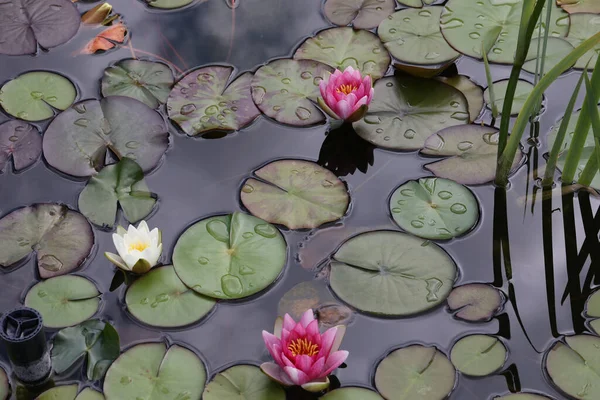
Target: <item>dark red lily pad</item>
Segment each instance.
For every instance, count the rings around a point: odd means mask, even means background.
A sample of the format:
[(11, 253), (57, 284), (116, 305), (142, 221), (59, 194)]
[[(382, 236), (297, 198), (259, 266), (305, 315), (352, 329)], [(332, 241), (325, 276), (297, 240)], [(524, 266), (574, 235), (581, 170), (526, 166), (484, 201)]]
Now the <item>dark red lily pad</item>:
[(7, 162), (12, 155), (12, 158), (15, 171), (20, 171), (34, 164), (41, 154), (42, 148), (42, 139), (37, 128), (29, 124), (19, 121), (9, 121), (0, 125), (0, 172), (4, 172), (3, 171)]

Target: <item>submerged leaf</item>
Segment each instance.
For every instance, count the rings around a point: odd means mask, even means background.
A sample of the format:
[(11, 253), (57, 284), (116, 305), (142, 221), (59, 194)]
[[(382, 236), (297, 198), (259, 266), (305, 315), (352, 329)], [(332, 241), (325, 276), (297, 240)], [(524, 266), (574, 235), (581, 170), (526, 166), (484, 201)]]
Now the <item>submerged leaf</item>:
[(285, 400), (286, 397), (285, 392), (279, 384), (272, 380), (257, 367), (252, 365), (236, 365), (219, 373), (207, 384), (202, 397), (205, 400), (236, 400), (240, 399), (247, 400)]
[(564, 10), (570, 14), (582, 13), (599, 14), (600, 12), (600, 1), (596, 0), (557, 0), (557, 4)]
[[(525, 102), (531, 93), (534, 87), (532, 84), (524, 80), (518, 80), (517, 83), (510, 112), (512, 116), (519, 114)], [(493, 83), (494, 101), (498, 110), (502, 110), (506, 95), (509, 80), (502, 80)], [(484, 99), (490, 109), (491, 109), (491, 103), (489, 90), (490, 90), (489, 86), (484, 93)]]
[(450, 359), (457, 370), (466, 375), (480, 377), (490, 375), (502, 368), (506, 360), (507, 355), (507, 351), (505, 346), (498, 338), (487, 335), (470, 335), (460, 339), (459, 341), (455, 343), (451, 351)]
[(128, 31), (124, 23), (119, 22), (106, 29), (101, 32), (84, 47), (81, 52), (83, 54), (93, 54), (99, 51), (106, 51), (115, 47), (119, 44), (123, 44), (125, 42), (125, 38)]
[(82, 23), (88, 25), (95, 25), (102, 24), (112, 11), (112, 6), (108, 3), (101, 3), (85, 13), (81, 18)]
[(334, 24), (340, 26), (344, 26), (351, 23), (355, 29), (371, 29), (376, 27), (395, 10), (395, 0), (327, 0), (324, 7), (324, 12), (327, 18)]
[(447, 299), (450, 311), (456, 312), (455, 316), (460, 319), (472, 322), (483, 321), (489, 321), (501, 308), (504, 300), (500, 291), (488, 284), (472, 283), (454, 288)]
[(469, 122), (475, 121), (479, 116), (484, 105), (483, 93), (483, 89), (478, 85), (466, 76), (462, 75), (457, 75), (452, 77), (446, 77), (440, 76), (435, 78), (435, 79), (454, 87), (460, 91), (464, 95), (467, 100), (468, 104), (469, 116), (470, 114)]
[(36, 127), (32, 125), (18, 121), (8, 121), (0, 125), (0, 172), (3, 172), (7, 162), (12, 155), (12, 158), (15, 171), (20, 171), (34, 164), (41, 154), (42, 148), (42, 138)]

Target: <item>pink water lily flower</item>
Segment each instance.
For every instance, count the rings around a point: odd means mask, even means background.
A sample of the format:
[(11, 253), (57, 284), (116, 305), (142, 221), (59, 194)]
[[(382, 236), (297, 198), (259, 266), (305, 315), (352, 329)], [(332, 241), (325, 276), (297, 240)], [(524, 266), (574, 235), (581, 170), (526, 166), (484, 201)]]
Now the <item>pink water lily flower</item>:
[(322, 109), (333, 118), (340, 119), (350, 122), (354, 122), (363, 118), (372, 99), (374, 92), (371, 77), (368, 75), (363, 78), (360, 71), (348, 66), (343, 72), (337, 70), (327, 78), (320, 81), (320, 91), (322, 97), (317, 100)]
[(312, 392), (316, 392), (327, 389), (329, 385), (328, 375), (345, 361), (349, 353), (345, 351), (337, 351), (345, 333), (345, 326), (339, 326), (332, 328), (321, 334), (319, 330), (318, 322), (314, 317), (313, 312), (310, 308), (302, 316), (300, 322), (296, 323), (287, 313), (284, 318), (278, 318), (275, 325), (274, 334), (263, 331), (262, 335), (266, 345), (275, 362), (268, 362), (261, 365), (262, 371), (273, 379), (286, 386), (300, 385), (304, 389)]

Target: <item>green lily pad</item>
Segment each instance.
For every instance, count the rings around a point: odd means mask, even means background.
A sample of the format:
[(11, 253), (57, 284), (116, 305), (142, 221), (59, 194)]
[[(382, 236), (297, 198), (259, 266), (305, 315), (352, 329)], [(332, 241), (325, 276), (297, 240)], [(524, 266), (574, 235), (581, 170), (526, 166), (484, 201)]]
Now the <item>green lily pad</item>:
[(183, 77), (173, 88), (170, 92), (167, 103), (169, 118), (178, 124), (186, 134), (193, 136), (215, 130), (226, 131), (236, 131), (246, 126), (256, 119), (260, 114), (252, 99), (250, 85), (254, 75), (249, 72), (240, 75), (228, 85), (235, 70), (231, 67), (219, 66), (209, 66), (194, 70)]
[(8, 399), (11, 392), (10, 383), (8, 377), (5, 370), (1, 367), (0, 368), (0, 400), (6, 400)]
[(67, 42), (77, 33), (80, 25), (80, 15), (75, 5), (70, 0), (55, 0), (51, 1), (21, 1), (17, 2), (9, 1), (0, 3), (0, 54), (15, 55), (33, 54), (37, 52), (38, 45), (44, 49), (52, 48)]
[(453, 260), (436, 244), (402, 233), (393, 231), (371, 231), (355, 236), (344, 243), (334, 255), (331, 265), (330, 286), (339, 298), (354, 307), (365, 312), (390, 316), (406, 316), (420, 313), (437, 306), (444, 301), (450, 292), (457, 275), (457, 269)]
[(0, 125), (0, 172), (3, 172), (7, 162), (12, 155), (14, 170), (18, 172), (31, 166), (37, 161), (42, 151), (42, 138), (37, 128), (32, 125), (18, 121), (8, 121)]
[(98, 311), (100, 300), (100, 293), (93, 282), (83, 277), (74, 275), (67, 275), (49, 279), (38, 283), (29, 290), (25, 299), (25, 306), (36, 309), (43, 317), (44, 326), (48, 328), (63, 328), (76, 325), (90, 318)]
[(484, 321), (489, 321), (502, 307), (504, 300), (503, 296), (499, 290), (488, 284), (472, 283), (454, 288), (447, 299), (450, 311), (455, 312), (455, 317), (464, 320), (473, 322)]
[[(544, 64), (544, 71), (546, 72), (550, 70), (572, 51), (575, 49), (566, 39), (555, 37), (549, 37), (548, 40)], [(528, 53), (526, 59), (526, 61), (523, 65), (523, 70), (535, 74), (538, 55), (538, 46), (541, 40), (543, 44), (543, 38), (536, 38), (531, 41)]]
[(52, 357), (52, 361), (53, 367), (56, 373), (61, 374), (68, 370), (79, 361), (86, 360), (87, 378), (92, 381), (102, 379), (109, 366), (120, 354), (120, 345), (119, 336), (114, 327), (110, 324), (96, 319), (83, 322), (82, 324), (72, 327), (63, 329), (53, 338)]
[(44, 71), (34, 71), (25, 73), (10, 81), (3, 85), (0, 91), (0, 103), (5, 111), (9, 114), (20, 119), (30, 121), (39, 121), (47, 119), (54, 116), (54, 109), (63, 110), (67, 109), (74, 101), (77, 95), (75, 87), (70, 80), (58, 74)]
[(494, 397), (494, 400), (550, 400), (550, 398), (548, 397), (535, 394), (531, 393), (519, 393), (515, 394), (510, 394), (498, 397)]
[[(152, 8), (163, 9), (175, 9), (179, 8), (184, 7), (194, 2), (194, 0), (143, 0), (147, 5)], [(202, 3), (207, 0), (200, 0), (196, 3)]]
[[(479, 125), (465, 125), (446, 128), (431, 136), (425, 141), (421, 154), (448, 158), (425, 165), (425, 168), (439, 177), (450, 179), (465, 185), (474, 185), (487, 183), (493, 180), (496, 172), (498, 144), (498, 132), (495, 128)], [(521, 163), (522, 153), (518, 150), (513, 163), (513, 170)]]
[(507, 351), (504, 345), (498, 338), (487, 335), (470, 335), (460, 339), (452, 348), (450, 356), (452, 363), (461, 373), (471, 376), (485, 376), (490, 375), (502, 368), (505, 363), (507, 355)]
[(127, 291), (125, 299), (127, 308), (132, 315), (141, 322), (154, 327), (165, 328), (172, 328), (185, 326), (196, 322), (204, 317), (211, 311), (215, 304), (215, 300), (198, 294), (184, 285), (175, 272), (173, 266), (164, 266), (152, 270), (135, 281)]
[[(458, 0), (449, 0), (444, 7), (444, 11), (441, 17), (441, 30), (444, 37), (453, 48), (464, 54), (482, 60), (482, 48), (486, 53), (490, 62), (509, 64), (513, 64), (517, 43), (521, 16), (523, 4), (523, 0), (500, 1), (496, 0), (480, 0), (473, 2)], [(549, 33), (550, 37), (565, 37), (569, 29), (569, 17), (567, 13), (553, 4)], [(537, 25), (531, 38), (538, 38), (539, 29)], [(542, 15), (545, 24), (546, 11), (542, 10)]]
[(483, 89), (466, 76), (462, 75), (457, 75), (451, 78), (440, 76), (436, 77), (435, 79), (454, 87), (460, 91), (467, 99), (469, 116), (469, 122), (475, 121), (479, 116), (484, 106)]
[(395, 11), (395, 0), (327, 0), (324, 7), (325, 16), (334, 24), (340, 26), (344, 26), (352, 24), (355, 29), (369, 29), (376, 28), (386, 18)]
[[(600, 31), (600, 16), (596, 14), (574, 14), (570, 16), (571, 26), (566, 40), (576, 47), (586, 40)], [(596, 62), (600, 48), (600, 44), (598, 44), (592, 49), (579, 58), (575, 64), (575, 68), (582, 69), (589, 65), (589, 68), (593, 68)]]
[(600, 319), (597, 319), (590, 322), (590, 326), (595, 333), (599, 335), (600, 335)]
[[(525, 102), (533, 90), (534, 86), (530, 83), (520, 79), (517, 84), (510, 113), (513, 115), (517, 115), (521, 110)], [(497, 108), (501, 113), (502, 110), (509, 80), (502, 80), (493, 83), (494, 97), (494, 101)], [(484, 99), (490, 110), (492, 106), (491, 104), (489, 92), (489, 86), (484, 92)]]
[(365, 30), (355, 30), (350, 27), (339, 27), (325, 30), (320, 32), (314, 37), (308, 39), (295, 51), (294, 60), (313, 60), (321, 62), (339, 70), (343, 70), (349, 66), (359, 70), (364, 75), (370, 75), (375, 80), (383, 77), (389, 66), (391, 61), (390, 57), (383, 44), (375, 34)]
[(145, 183), (143, 171), (136, 162), (124, 156), (117, 164), (106, 166), (97, 175), (92, 176), (80, 194), (78, 202), (79, 211), (95, 224), (101, 226), (114, 227), (119, 204), (122, 208), (125, 218), (131, 223), (137, 222), (148, 216), (152, 211), (156, 203), (156, 199)]
[(82, 392), (79, 393), (75, 400), (105, 400), (104, 395), (97, 391), (93, 389), (89, 388), (85, 388)]
[(258, 367), (250, 365), (236, 365), (218, 374), (207, 384), (202, 398), (205, 400), (236, 400), (240, 399), (247, 400), (285, 400), (286, 396), (282, 387), (264, 374)]
[(325, 223), (335, 221), (343, 217), (349, 206), (350, 198), (345, 184), (330, 171), (313, 162), (308, 161), (287, 159), (272, 162), (255, 171), (255, 175), (258, 179), (250, 178), (245, 181), (240, 194), (243, 205), (254, 215), (268, 222), (283, 225), (291, 229), (315, 228)]
[(322, 400), (384, 400), (380, 395), (373, 391), (368, 389), (357, 387), (343, 387), (329, 392), (322, 397)]
[(577, 335), (565, 337), (565, 342), (560, 341), (556, 342), (548, 352), (545, 361), (545, 366), (552, 383), (569, 396), (578, 399), (588, 399), (590, 400), (600, 398), (600, 379), (597, 378), (600, 374), (600, 338), (589, 335)]
[(112, 364), (107, 373), (104, 383), (104, 394), (107, 400), (130, 400), (143, 399), (148, 400), (183, 399), (200, 399), (205, 385), (206, 373), (203, 362), (191, 351), (183, 347), (176, 345), (168, 347), (163, 343), (144, 343), (133, 347), (126, 351)]
[(440, 16), (443, 10), (443, 6), (432, 6), (422, 9), (404, 9), (394, 13), (386, 19), (379, 25), (378, 32), (380, 38), (393, 57), (402, 62), (421, 65), (436, 65), (446, 63), (458, 58), (460, 54), (447, 44), (440, 30)]
[(170, 68), (163, 63), (131, 59), (126, 59), (120, 61), (113, 66), (106, 69), (101, 82), (102, 96), (124, 96), (133, 98), (142, 102), (152, 108), (156, 108), (161, 104), (166, 103), (169, 93), (174, 82), (173, 74)]
[(55, 387), (48, 390), (44, 392), (35, 399), (37, 400), (75, 400), (78, 392), (78, 387), (77, 383), (72, 385), (64, 385)]
[(112, 96), (99, 100), (86, 100), (74, 105), (57, 116), (49, 125), (43, 137), (43, 151), (47, 162), (53, 167), (66, 174), (78, 177), (87, 177), (95, 174), (104, 166), (108, 149), (119, 158), (127, 157), (136, 161), (146, 173), (157, 166), (168, 147), (169, 141), (168, 128), (162, 116), (138, 100), (121, 96)]
[(435, 0), (402, 0), (397, 2), (399, 3), (399, 4), (415, 8), (419, 8), (433, 4), (437, 1)]
[(319, 83), (332, 69), (326, 65), (318, 62), (281, 59), (271, 62), (259, 68), (256, 72), (251, 84), (252, 88), (252, 96), (255, 103), (263, 113), (281, 123), (297, 126), (313, 125), (325, 121), (325, 116), (314, 103), (320, 95)]
[(379, 147), (394, 150), (417, 150), (421, 148), (428, 137), (443, 128), (468, 123), (469, 117), (467, 101), (460, 91), (451, 86), (435, 80), (406, 76), (385, 77), (375, 83), (375, 94), (366, 116), (361, 120), (352, 124), (357, 134), (367, 141)]
[(600, 1), (596, 0), (558, 0), (557, 3), (564, 10), (570, 14), (585, 13), (600, 14)]
[(416, 236), (428, 239), (450, 239), (464, 234), (472, 229), (477, 223), (479, 219), (479, 207), (477, 199), (468, 188), (453, 181), (441, 178), (422, 178), (417, 181), (413, 180), (404, 183), (393, 192), (389, 204), (391, 213), (394, 220), (402, 229)]
[(25, 259), (32, 251), (36, 251), (38, 271), (42, 279), (48, 278), (69, 273), (83, 264), (90, 255), (94, 242), (94, 234), (88, 221), (80, 213), (70, 210), (67, 206), (56, 204), (36, 204), (18, 209), (4, 216), (0, 221), (0, 267), (9, 267)]
[(235, 299), (250, 296), (266, 288), (277, 279), (286, 263), (287, 247), (282, 235), (275, 227), (258, 218), (237, 212), (233, 214), (206, 218), (189, 227), (178, 240), (174, 250), (173, 259), (175, 271), (184, 284), (201, 294), (214, 298), (227, 299)]
[(377, 389), (386, 399), (403, 400), (421, 400), (444, 399), (450, 394), (454, 387), (456, 375), (456, 371), (446, 356), (434, 347), (419, 345), (413, 345), (393, 351), (380, 362), (375, 373), (375, 382)]
[(595, 292), (588, 298), (586, 305), (586, 315), (590, 317), (600, 318), (600, 290), (599, 290)]

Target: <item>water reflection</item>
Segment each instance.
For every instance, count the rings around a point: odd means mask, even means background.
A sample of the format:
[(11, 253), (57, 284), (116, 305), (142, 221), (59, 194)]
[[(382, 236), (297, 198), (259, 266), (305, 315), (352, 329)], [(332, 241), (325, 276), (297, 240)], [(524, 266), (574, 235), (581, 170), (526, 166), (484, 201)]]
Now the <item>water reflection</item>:
[(351, 124), (343, 124), (340, 128), (330, 130), (324, 140), (319, 153), (318, 164), (328, 169), (338, 176), (345, 176), (349, 174), (354, 174), (357, 169), (363, 173), (367, 172), (369, 166), (373, 166), (374, 160), (374, 151), (375, 147), (358, 136)]

